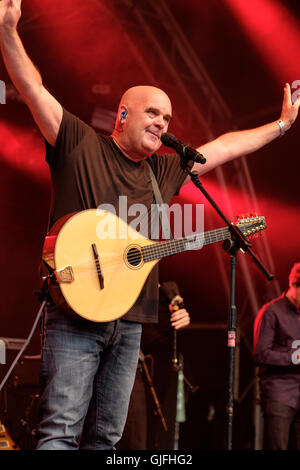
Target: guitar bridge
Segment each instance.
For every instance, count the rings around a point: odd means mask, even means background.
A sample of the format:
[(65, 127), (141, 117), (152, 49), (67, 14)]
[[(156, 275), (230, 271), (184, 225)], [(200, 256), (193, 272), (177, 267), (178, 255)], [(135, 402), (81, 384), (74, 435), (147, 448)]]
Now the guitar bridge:
[(97, 247), (95, 243), (91, 244), (93, 252), (96, 268), (97, 274), (98, 275), (99, 285), (101, 290), (104, 289), (104, 279), (101, 270), (99, 258)]
[(74, 281), (74, 277), (73, 270), (71, 266), (67, 266), (65, 267), (54, 271), (55, 277), (56, 277), (56, 281), (60, 283), (70, 283)]

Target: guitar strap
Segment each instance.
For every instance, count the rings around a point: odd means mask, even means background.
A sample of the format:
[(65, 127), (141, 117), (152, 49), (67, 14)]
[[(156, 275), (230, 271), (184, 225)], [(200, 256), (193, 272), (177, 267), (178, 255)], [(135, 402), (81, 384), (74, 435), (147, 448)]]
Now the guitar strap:
[[(164, 212), (165, 217), (165, 221), (168, 221), (168, 217), (166, 211), (165, 205), (163, 201), (159, 187), (156, 178), (152, 169), (151, 165), (146, 161), (147, 164), (149, 168), (149, 170), (152, 186), (155, 199), (157, 205), (160, 206), (160, 210), (158, 210), (159, 214), (159, 218), (161, 223), (161, 229), (163, 226), (163, 222), (162, 217)], [(173, 239), (172, 232), (171, 233), (171, 228), (169, 225), (169, 229), (170, 239)]]
[[(146, 162), (148, 166), (152, 184), (154, 194), (156, 203), (158, 205), (160, 205), (161, 210), (159, 210), (159, 216), (161, 224), (161, 229), (163, 226), (162, 215), (162, 211), (164, 212), (165, 216), (165, 220), (169, 220), (168, 219), (162, 197), (159, 188), (156, 178), (150, 164)], [(173, 331), (173, 357), (172, 361), (173, 365), (173, 370), (179, 370), (177, 366), (178, 366), (177, 340), (177, 332), (174, 328)], [(172, 232), (171, 233), (171, 228), (169, 225), (169, 229), (170, 239), (173, 239)]]

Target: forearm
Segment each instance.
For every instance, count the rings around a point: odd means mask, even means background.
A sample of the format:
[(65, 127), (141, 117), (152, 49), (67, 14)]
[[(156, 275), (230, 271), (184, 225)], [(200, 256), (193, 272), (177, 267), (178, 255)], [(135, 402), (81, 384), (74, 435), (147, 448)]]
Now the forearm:
[(30, 110), (42, 134), (49, 143), (54, 146), (56, 141), (57, 136), (62, 118), (63, 112), (61, 105), (46, 89), (43, 85), (41, 76), (36, 68), (28, 56), (24, 48), (16, 28), (18, 19), (20, 16), (20, 8), (21, 0), (13, 0), (10, 2), (0, 2), (0, 45), (5, 64), (12, 81)]
[(224, 149), (228, 160), (230, 160), (239, 156), (253, 153), (274, 140), (281, 135), (279, 124), (275, 121), (259, 127), (247, 130), (226, 133), (220, 136), (217, 140)]
[[(206, 144), (198, 148), (198, 151), (206, 157), (207, 161), (205, 165), (195, 163), (193, 170), (197, 171), (199, 175), (203, 174), (213, 169), (222, 164), (241, 156), (253, 153), (280, 136), (282, 132), (277, 120), (259, 127), (252, 129), (226, 133), (222, 135), (213, 141)], [(297, 117), (300, 104), (300, 93), (294, 103), (292, 103), (290, 86), (287, 83), (284, 88), (284, 96), (279, 121), (282, 121), (284, 131), (288, 131)]]
[(229, 132), (220, 136), (214, 140), (198, 148), (199, 151), (206, 157), (207, 161), (205, 165), (195, 164), (192, 170), (196, 170), (201, 175), (215, 168), (220, 165), (230, 161), (238, 157), (252, 153), (269, 143), (280, 136), (280, 128), (277, 122), (275, 121), (253, 129), (239, 131)]
[(271, 348), (263, 348), (258, 345), (255, 354), (255, 361), (258, 365), (271, 366), (284, 366), (288, 367), (293, 365), (292, 358), (293, 350), (284, 350), (282, 351)]
[(0, 45), (5, 65), (9, 75), (13, 83), (26, 103), (37, 93), (41, 92), (42, 86), (42, 80), (38, 71), (28, 56), (24, 48), (20, 38), (16, 30), (0, 30)]

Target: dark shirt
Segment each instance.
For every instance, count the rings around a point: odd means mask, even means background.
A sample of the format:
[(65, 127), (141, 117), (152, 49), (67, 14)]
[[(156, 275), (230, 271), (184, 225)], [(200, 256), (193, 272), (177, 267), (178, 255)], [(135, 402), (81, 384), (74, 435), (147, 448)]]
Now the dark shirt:
[(293, 349), (292, 345), (295, 340), (300, 340), (300, 316), (297, 312), (296, 308), (284, 294), (282, 296), (274, 300), (263, 306), (256, 316), (254, 327), (254, 356), (256, 364), (260, 367), (260, 377), (261, 397), (263, 401), (268, 400), (275, 400), (292, 407), (296, 408), (300, 393), (300, 365), (293, 363), (292, 357), (299, 347)]
[[(143, 160), (136, 162), (127, 158), (115, 144), (112, 138), (98, 134), (88, 125), (64, 109), (55, 147), (53, 147), (46, 142), (46, 159), (50, 167), (53, 189), (53, 195), (49, 226), (50, 227), (60, 218), (67, 214), (97, 207), (102, 204), (111, 204), (115, 209), (115, 213), (119, 216), (119, 196), (126, 196), (128, 209), (132, 204), (139, 203), (146, 207), (150, 214), (151, 205), (155, 202), (148, 165)], [(155, 154), (147, 158), (156, 177), (164, 202), (169, 204), (173, 196), (178, 192), (186, 177), (181, 167), (180, 159), (177, 154), (167, 155), (161, 155)], [(158, 269), (156, 265), (150, 274), (135, 304), (123, 318), (128, 320), (143, 322), (157, 322), (158, 300)], [(126, 223), (131, 221), (129, 216)]]

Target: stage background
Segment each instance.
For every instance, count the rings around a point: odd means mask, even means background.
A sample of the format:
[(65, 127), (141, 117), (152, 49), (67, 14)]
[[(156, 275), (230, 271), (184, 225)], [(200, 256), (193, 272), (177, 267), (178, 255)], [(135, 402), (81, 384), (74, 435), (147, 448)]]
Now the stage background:
[[(214, 0), (203, 2), (174, 0), (167, 2), (100, 0), (80, 2), (79, 0), (23, 1), (23, 15), (18, 29), (26, 49), (42, 75), (45, 85), (65, 107), (98, 130), (109, 134), (120, 97), (128, 87), (138, 84), (152, 84), (165, 89), (174, 104), (174, 120), (169, 130), (186, 143), (196, 146), (228, 130), (254, 127), (279, 118), (284, 84), (300, 80), (299, 54), (300, 50), (300, 7), (298, 1), (260, 0), (249, 2), (234, 0)], [(238, 369), (239, 383), (236, 407), (236, 418), (239, 431), (234, 438), (234, 448), (254, 448), (254, 369), (252, 359), (252, 329), (256, 308), (287, 288), (287, 275), (294, 261), (299, 261), (299, 120), (286, 135), (242, 160), (245, 163), (227, 163), (222, 169), (203, 176), (202, 182), (228, 216), (258, 211), (266, 217), (268, 227), (259, 239), (253, 241), (253, 248), (276, 276), (276, 280), (270, 284), (246, 255), (238, 257), (237, 288), (238, 325), (241, 336), (241, 346)], [(49, 171), (44, 159), (44, 143), (29, 112), (11, 83), (1, 59), (0, 78), (6, 85), (6, 103), (0, 107), (0, 168), (1, 254), (0, 337), (27, 338), (39, 306), (34, 293), (39, 287), (38, 269), (43, 241), (47, 228), (51, 194)], [(186, 253), (162, 261), (160, 271), (161, 281), (172, 280), (177, 281), (191, 315), (192, 326), (180, 335), (182, 350), (191, 380), (201, 388), (187, 401), (187, 421), (182, 427), (182, 446), (200, 448), (222, 447), (224, 440), (224, 418), (227, 388), (226, 333), (229, 305), (229, 257), (218, 244), (199, 251)], [(173, 202), (205, 204), (204, 220), (206, 231), (224, 225), (202, 196), (189, 183)], [(40, 337), (37, 331), (27, 351), (27, 355), (38, 355), (40, 351)], [(218, 411), (212, 421), (206, 420), (211, 402)]]

